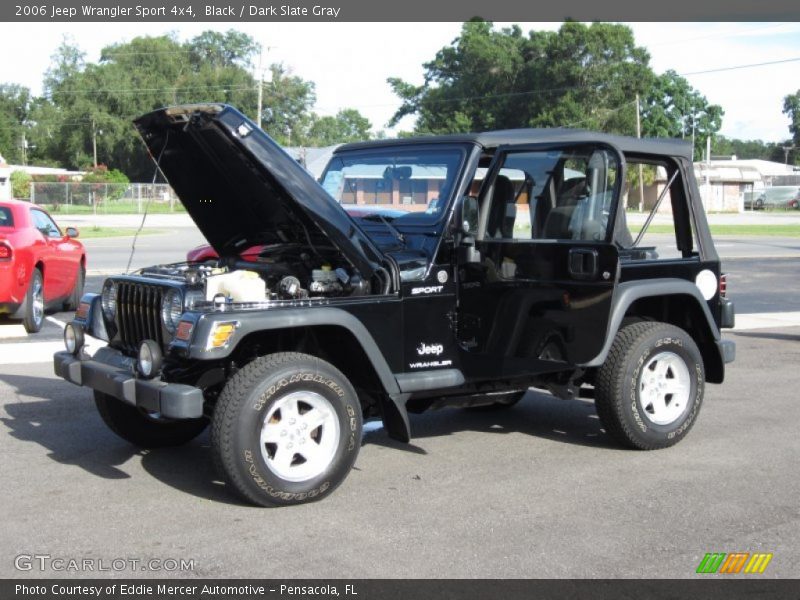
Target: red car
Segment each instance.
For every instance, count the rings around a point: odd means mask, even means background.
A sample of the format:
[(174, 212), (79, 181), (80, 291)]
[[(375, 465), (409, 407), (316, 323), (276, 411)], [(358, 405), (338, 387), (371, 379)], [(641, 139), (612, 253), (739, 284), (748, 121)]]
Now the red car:
[[(374, 215), (379, 215), (391, 221), (408, 213), (404, 210), (388, 209), (381, 207), (373, 207), (362, 205), (345, 205), (344, 207), (347, 213), (352, 217), (356, 219), (362, 219), (370, 217)], [(187, 252), (187, 262), (204, 262), (218, 259), (218, 255), (211, 245), (206, 244), (195, 247)], [(258, 245), (247, 248), (239, 254), (244, 261), (257, 262), (260, 254), (266, 246), (262, 245)]]
[(45, 310), (53, 308), (76, 309), (84, 287), (86, 258), (83, 245), (75, 239), (78, 235), (77, 228), (67, 227), (65, 236), (48, 213), (41, 208), (24, 201), (0, 201), (0, 314), (7, 314), (14, 318), (22, 318), (26, 330), (30, 333), (38, 332), (43, 324)]

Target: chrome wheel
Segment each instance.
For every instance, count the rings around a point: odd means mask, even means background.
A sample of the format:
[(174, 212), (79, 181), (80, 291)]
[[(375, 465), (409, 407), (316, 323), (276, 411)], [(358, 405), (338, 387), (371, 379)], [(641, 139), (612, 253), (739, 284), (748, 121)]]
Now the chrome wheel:
[(282, 479), (293, 482), (303, 482), (317, 477), (327, 469), (335, 457), (341, 435), (339, 421), (332, 405), (325, 397), (315, 392), (307, 391), (299, 391), (288, 394), (277, 400), (267, 413), (262, 423), (260, 438), (261, 454), (268, 468), (276, 475)]
[(36, 325), (41, 325), (44, 315), (44, 311), (43, 288), (41, 280), (35, 277), (32, 283), (32, 291), (31, 295), (32, 303), (32, 313), (33, 319)]
[(642, 369), (639, 384), (639, 402), (646, 418), (656, 425), (669, 425), (681, 418), (688, 409), (691, 390), (691, 380), (689, 370), (684, 360), (678, 355), (672, 352), (662, 352), (653, 356)]

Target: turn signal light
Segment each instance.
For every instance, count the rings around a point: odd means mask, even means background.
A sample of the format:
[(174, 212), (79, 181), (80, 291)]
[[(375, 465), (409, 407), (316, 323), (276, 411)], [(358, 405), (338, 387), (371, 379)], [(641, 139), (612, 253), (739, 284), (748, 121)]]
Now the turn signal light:
[(181, 341), (189, 341), (194, 325), (194, 323), (190, 321), (180, 321), (176, 330), (175, 338)]
[(232, 322), (219, 322), (214, 324), (208, 340), (207, 349), (212, 349), (221, 348), (227, 345), (235, 330), (238, 326), (238, 322), (234, 321)]
[(79, 319), (85, 320), (87, 318), (90, 306), (89, 302), (80, 302), (76, 311), (75, 317)]
[(727, 291), (727, 274), (720, 274), (719, 283), (719, 293), (720, 297), (725, 298)]

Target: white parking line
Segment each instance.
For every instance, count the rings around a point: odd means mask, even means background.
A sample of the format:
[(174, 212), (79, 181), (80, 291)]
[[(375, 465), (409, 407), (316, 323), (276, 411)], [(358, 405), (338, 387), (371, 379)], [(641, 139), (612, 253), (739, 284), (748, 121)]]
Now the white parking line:
[(67, 324), (51, 316), (47, 316), (46, 319), (47, 321), (56, 325), (62, 329), (64, 329), (66, 325)]
[(776, 328), (800, 326), (800, 312), (775, 312), (773, 313), (745, 314), (735, 316), (736, 325), (733, 331), (746, 330)]

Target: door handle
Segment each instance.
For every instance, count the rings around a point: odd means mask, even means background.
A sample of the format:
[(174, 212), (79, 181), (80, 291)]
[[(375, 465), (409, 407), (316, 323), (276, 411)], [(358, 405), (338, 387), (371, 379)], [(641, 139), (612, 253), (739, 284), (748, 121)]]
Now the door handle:
[(588, 280), (596, 278), (598, 271), (598, 253), (596, 249), (582, 248), (573, 248), (569, 250), (568, 268), (569, 272), (574, 278)]

